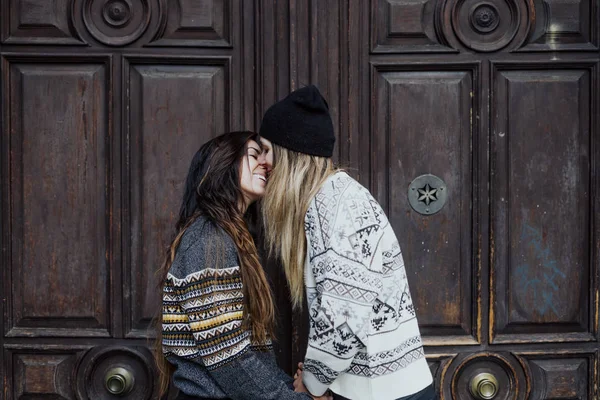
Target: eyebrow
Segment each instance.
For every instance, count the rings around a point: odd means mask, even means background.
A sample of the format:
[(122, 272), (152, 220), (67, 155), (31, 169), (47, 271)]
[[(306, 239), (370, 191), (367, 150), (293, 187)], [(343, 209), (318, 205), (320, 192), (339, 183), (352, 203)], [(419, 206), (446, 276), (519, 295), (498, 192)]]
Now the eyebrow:
[(262, 152), (261, 151), (259, 148), (251, 146), (248, 147), (248, 152), (249, 150), (253, 150), (257, 152), (258, 153)]

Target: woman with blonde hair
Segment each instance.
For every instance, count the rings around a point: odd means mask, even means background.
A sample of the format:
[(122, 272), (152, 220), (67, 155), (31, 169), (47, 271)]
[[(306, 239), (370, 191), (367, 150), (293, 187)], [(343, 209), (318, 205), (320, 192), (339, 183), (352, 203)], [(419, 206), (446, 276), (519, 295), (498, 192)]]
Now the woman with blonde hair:
[(201, 147), (192, 160), (185, 185), (185, 189), (173, 240), (168, 246), (163, 264), (159, 271), (163, 297), (162, 310), (159, 320), (160, 338), (156, 356), (161, 375), (160, 396), (166, 392), (167, 386), (172, 385), (179, 389), (179, 399), (286, 400), (312, 400), (310, 394), (293, 392), (292, 379), (277, 367), (272, 349), (271, 340), (273, 331), (274, 307), (269, 284), (259, 261), (256, 248), (244, 218), (248, 206), (264, 195), (267, 176), (265, 159), (257, 134), (252, 132), (232, 132), (212, 139)]
[(383, 210), (367, 189), (343, 171), (334, 168), (331, 158), (335, 141), (334, 131), (327, 104), (315, 86), (308, 86), (294, 92), (268, 109), (263, 118), (260, 130), (262, 143), (267, 152), (267, 163), (272, 169), (262, 207), (267, 243), (270, 249), (281, 259), (289, 285), (294, 306), (300, 308), (306, 295), (310, 320), (308, 346), (303, 366), (294, 385), (307, 388), (312, 395), (321, 395), (331, 390), (337, 399), (375, 400), (410, 399), (428, 400), (436, 397), (431, 374), (426, 361), (414, 307), (411, 299), (400, 247), (393, 230)]

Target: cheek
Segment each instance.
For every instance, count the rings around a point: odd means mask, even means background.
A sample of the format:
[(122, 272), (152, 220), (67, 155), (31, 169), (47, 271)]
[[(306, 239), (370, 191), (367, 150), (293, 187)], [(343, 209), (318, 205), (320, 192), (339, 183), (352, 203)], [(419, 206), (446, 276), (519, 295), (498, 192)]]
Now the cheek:
[(243, 166), (241, 173), (240, 180), (241, 187), (246, 189), (252, 186), (252, 176), (247, 166)]

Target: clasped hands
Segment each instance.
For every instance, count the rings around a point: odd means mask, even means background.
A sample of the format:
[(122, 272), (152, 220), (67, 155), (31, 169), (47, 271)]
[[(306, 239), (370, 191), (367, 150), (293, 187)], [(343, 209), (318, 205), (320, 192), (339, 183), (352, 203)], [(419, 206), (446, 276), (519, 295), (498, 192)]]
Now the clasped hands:
[(332, 396), (330, 391), (327, 391), (324, 395), (320, 396), (314, 396), (308, 391), (303, 383), (302, 379), (303, 367), (303, 363), (299, 363), (298, 368), (294, 376), (294, 381), (293, 385), (296, 392), (305, 392), (312, 396), (314, 400), (333, 400), (333, 396)]

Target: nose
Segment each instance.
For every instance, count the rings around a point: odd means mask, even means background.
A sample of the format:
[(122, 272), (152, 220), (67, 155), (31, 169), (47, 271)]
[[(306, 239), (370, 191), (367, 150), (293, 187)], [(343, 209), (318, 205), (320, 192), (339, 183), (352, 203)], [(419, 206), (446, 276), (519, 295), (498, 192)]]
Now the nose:
[(265, 152), (262, 152), (258, 157), (258, 164), (266, 169), (267, 167), (267, 158)]
[(272, 153), (271, 153), (267, 151), (263, 150), (260, 155), (259, 160), (258, 158), (259, 165), (260, 165), (265, 168), (265, 169), (269, 174), (271, 171), (273, 166), (272, 163)]

